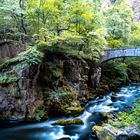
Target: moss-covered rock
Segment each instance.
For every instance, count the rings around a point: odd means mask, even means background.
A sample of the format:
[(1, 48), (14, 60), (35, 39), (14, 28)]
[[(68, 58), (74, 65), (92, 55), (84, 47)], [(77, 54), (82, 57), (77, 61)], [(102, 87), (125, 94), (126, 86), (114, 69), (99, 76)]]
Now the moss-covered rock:
[(63, 120), (65, 119), (59, 120), (53, 123), (53, 125), (65, 125), (78, 124), (83, 124), (83, 121), (79, 118), (75, 118), (77, 119), (67, 120)]
[(45, 103), (48, 104), (45, 106), (51, 106), (49, 110), (49, 114), (55, 116), (77, 116), (81, 114), (81, 113), (85, 110), (81, 107), (80, 102), (77, 97), (77, 94), (74, 92), (73, 92), (67, 88), (66, 87), (62, 87), (64, 88), (61, 88), (55, 91), (50, 92), (49, 94), (49, 98), (48, 100), (52, 101), (49, 103), (50, 102)]
[(92, 129), (94, 133), (96, 133), (97, 136), (99, 140), (133, 140), (131, 139), (136, 140), (140, 139), (140, 132), (137, 127), (133, 126), (131, 126), (123, 128), (120, 129), (112, 126), (108, 124), (106, 124), (106, 125), (102, 127), (103, 126), (94, 126)]
[(65, 109), (68, 111), (67, 114), (73, 116), (77, 116), (83, 113), (84, 110), (85, 109), (80, 106), (76, 107), (69, 107)]
[[(66, 55), (66, 53), (62, 53), (46, 50), (43, 51), (38, 48), (39, 46), (35, 45), (27, 48), (24, 52), (16, 54), (12, 56), (10, 55), (8, 58), (0, 60), (0, 99), (2, 99), (0, 102), (1, 118), (9, 119), (14, 115), (16, 119), (18, 112), (23, 119), (21, 120), (27, 120), (32, 121), (45, 119), (46, 121), (47, 116), (78, 116), (85, 110), (80, 106), (87, 101), (88, 98), (94, 97), (96, 88), (98, 88), (101, 71), (97, 64), (96, 60), (91, 60), (84, 58), (80, 58), (75, 55), (74, 57)], [(5, 53), (4, 56), (8, 56)], [(42, 109), (38, 111), (38, 108)], [(45, 111), (42, 111), (43, 107)]]
[(97, 133), (103, 129), (103, 127), (101, 126), (93, 126), (92, 130), (97, 134)]

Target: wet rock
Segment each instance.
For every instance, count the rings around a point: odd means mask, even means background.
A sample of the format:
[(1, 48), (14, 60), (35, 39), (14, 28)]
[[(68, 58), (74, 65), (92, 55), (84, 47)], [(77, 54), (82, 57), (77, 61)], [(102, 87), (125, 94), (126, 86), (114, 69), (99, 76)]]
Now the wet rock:
[(80, 107), (71, 107), (67, 108), (68, 113), (67, 111), (68, 114), (73, 116), (77, 116), (83, 113), (84, 112), (84, 108), (83, 108), (79, 106)]
[(67, 120), (63, 120), (65, 119), (59, 120), (53, 123), (53, 125), (65, 125), (78, 124), (83, 124), (83, 121), (79, 118), (75, 118), (77, 119)]
[[(94, 60), (88, 60), (76, 58), (71, 58), (64, 55), (66, 54), (60, 54), (52, 52), (44, 52), (44, 58), (41, 63), (42, 64), (36, 65), (31, 65), (25, 64), (24, 69), (20, 62), (13, 63), (9, 63), (4, 70), (0, 72), (0, 76), (7, 75), (15, 75), (20, 79), (17, 81), (15, 81), (9, 84), (4, 85), (0, 84), (0, 119), (6, 119), (10, 120), (11, 119), (18, 120), (18, 119), (34, 121), (35, 118), (38, 118), (38, 114), (40, 116), (43, 114), (39, 114), (40, 111), (45, 110), (45, 119), (49, 115), (53, 115), (66, 116), (71, 115), (76, 116), (81, 114), (85, 110), (81, 106), (82, 103), (86, 102), (88, 98), (94, 98), (96, 89), (100, 86), (101, 69)], [(22, 51), (21, 47), (14, 45), (11, 48), (11, 44), (7, 43), (3, 45), (7, 47), (5, 48), (1, 46), (0, 47), (4, 48), (0, 51), (0, 58), (10, 58), (15, 57), (18, 53)], [(16, 47), (17, 51), (15, 53), (14, 51)], [(62, 92), (58, 93), (60, 88)], [(5, 49), (9, 50), (6, 53)], [(55, 92), (55, 93), (52, 97), (52, 93)]]
[(18, 42), (8, 41), (4, 41), (6, 42), (0, 42), (0, 60), (8, 58), (10, 58), (14, 57), (22, 51), (26, 50), (25, 49), (25, 45), (22, 44)]
[(105, 120), (107, 120), (110, 115), (110, 113), (99, 113), (100, 116)]
[(133, 126), (129, 126), (124, 128), (119, 129), (114, 127), (110, 125), (104, 125), (106, 126), (101, 127), (103, 126), (94, 126), (92, 130), (95, 132), (99, 140), (139, 140), (140, 138), (140, 131), (137, 127)]
[(71, 138), (69, 137), (63, 137), (65, 138), (56, 139), (59, 140), (71, 140)]
[(103, 85), (99, 87), (101, 88), (100, 89), (104, 90), (106, 92), (110, 91), (109, 90), (109, 86), (107, 85)]
[[(15, 71), (15, 65), (14, 65), (8, 69), (9, 71), (4, 72), (7, 73), (13, 71), (21, 78), (19, 80), (5, 85), (0, 84), (0, 110), (1, 114), (0, 115), (0, 119), (6, 120), (25, 121), (30, 119), (28, 117), (32, 118), (35, 115), (38, 108), (43, 108), (43, 98), (42, 94), (38, 92), (39, 87), (33, 89), (29, 88), (29, 81), (30, 81), (29, 76), (28, 74), (28, 78), (25, 78), (23, 74), (23, 71), (29, 74), (28, 71), (28, 66), (26, 70)], [(30, 120), (32, 120), (31, 118)]]
[(117, 99), (117, 96), (113, 95), (112, 94), (111, 99), (114, 103)]

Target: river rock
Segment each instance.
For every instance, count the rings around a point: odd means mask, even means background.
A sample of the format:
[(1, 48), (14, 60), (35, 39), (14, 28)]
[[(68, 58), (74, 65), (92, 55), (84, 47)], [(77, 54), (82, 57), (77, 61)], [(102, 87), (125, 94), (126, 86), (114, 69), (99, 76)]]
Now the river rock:
[(69, 137), (63, 137), (65, 138), (56, 139), (59, 140), (71, 140), (71, 138)]
[(62, 119), (57, 121), (52, 124), (54, 125), (65, 125), (78, 124), (83, 124), (83, 121), (79, 118), (75, 118), (77, 119), (67, 120)]
[(80, 105), (79, 107), (71, 107), (67, 108), (67, 111), (69, 115), (73, 116), (77, 116), (83, 113), (84, 111), (84, 107), (83, 109)]
[(69, 137), (63, 137), (65, 138), (56, 139), (59, 140), (71, 140), (71, 138)]
[(128, 126), (124, 128), (119, 129), (112, 126), (108, 124), (102, 127), (103, 126), (94, 126), (92, 130), (94, 131), (92, 132), (95, 132), (99, 140), (139, 140), (140, 138), (140, 130), (135, 126)]

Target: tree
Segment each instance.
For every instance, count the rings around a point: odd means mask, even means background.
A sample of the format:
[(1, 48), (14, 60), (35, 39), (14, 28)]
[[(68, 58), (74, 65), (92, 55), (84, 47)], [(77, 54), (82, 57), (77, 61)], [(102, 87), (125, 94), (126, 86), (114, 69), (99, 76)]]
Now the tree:
[(18, 38), (21, 39), (21, 35), (27, 33), (25, 28), (24, 13), (24, 0), (13, 0), (15, 1), (7, 0), (2, 0), (4, 1), (0, 1), (0, 11), (1, 15), (0, 18), (1, 28), (0, 32), (1, 32), (0, 38), (3, 39), (14, 39)]
[[(12, 32), (14, 32), (14, 36), (19, 35), (22, 41), (25, 34), (30, 38), (34, 37), (38, 40), (42, 40), (48, 43), (58, 47), (65, 46), (69, 46), (69, 48), (76, 50), (80, 52), (88, 54), (92, 52), (96, 52), (98, 54), (103, 47), (106, 43), (105, 37), (106, 33), (104, 26), (104, 19), (100, 9), (100, 0), (89, 1), (85, 0), (27, 0), (29, 1), (21, 0), (17, 0), (13, 2), (9, 0), (4, 0), (4, 2), (1, 2), (1, 9), (5, 9), (2, 12), (3, 17), (5, 14), (9, 17), (5, 20), (1, 19), (1, 21), (6, 23), (5, 25), (11, 30), (16, 29)], [(11, 23), (8, 21), (10, 19)]]
[(125, 1), (127, 0), (116, 0), (115, 4), (110, 7), (105, 14), (106, 16), (106, 27), (109, 35), (109, 39), (113, 40), (117, 40), (121, 42), (123, 46), (127, 45), (130, 37), (131, 31), (132, 12), (132, 7)]

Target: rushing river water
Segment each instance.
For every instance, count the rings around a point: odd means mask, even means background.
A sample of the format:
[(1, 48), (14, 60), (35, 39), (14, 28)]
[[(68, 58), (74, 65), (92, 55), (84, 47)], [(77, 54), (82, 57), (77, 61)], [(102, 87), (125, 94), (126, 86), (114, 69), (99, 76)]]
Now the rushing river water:
[[(64, 138), (63, 140), (96, 140), (91, 130), (93, 125), (101, 124), (102, 119), (103, 119), (100, 114), (103, 113), (121, 111), (129, 111), (133, 102), (139, 97), (140, 97), (140, 83), (133, 83), (128, 86), (120, 88), (118, 92), (114, 94), (115, 93), (109, 93), (103, 97), (98, 97), (88, 102), (85, 106), (85, 112), (81, 115), (77, 117), (82, 119), (84, 123), (83, 125), (77, 125), (59, 126), (55, 126), (51, 125), (55, 120), (50, 120), (46, 122), (34, 124), (18, 126), (13, 127), (9, 128), (1, 128), (0, 131), (0, 140), (55, 140), (59, 139)], [(71, 119), (73, 118), (69, 118), (67, 119)]]

